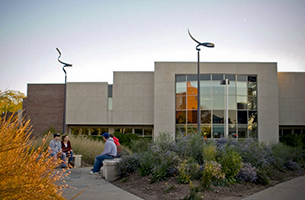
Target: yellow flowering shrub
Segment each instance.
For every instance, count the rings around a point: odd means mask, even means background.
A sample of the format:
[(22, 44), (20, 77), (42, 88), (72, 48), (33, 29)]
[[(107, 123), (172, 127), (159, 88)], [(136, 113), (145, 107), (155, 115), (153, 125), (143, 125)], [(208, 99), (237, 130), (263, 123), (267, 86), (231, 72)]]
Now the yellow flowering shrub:
[(64, 199), (61, 195), (64, 189), (68, 185), (62, 185), (64, 176), (68, 175), (64, 170), (56, 171), (56, 167), (60, 164), (60, 160), (56, 160), (49, 156), (48, 151), (42, 148), (45, 144), (46, 140), (44, 140), (38, 148), (33, 148), (33, 138), (30, 137), (31, 133), (31, 127), (29, 121), (21, 123), (18, 121), (18, 117), (12, 118), (5, 121), (4, 118), (0, 118), (0, 195), (0, 199), (16, 199), (20, 200), (25, 199)]

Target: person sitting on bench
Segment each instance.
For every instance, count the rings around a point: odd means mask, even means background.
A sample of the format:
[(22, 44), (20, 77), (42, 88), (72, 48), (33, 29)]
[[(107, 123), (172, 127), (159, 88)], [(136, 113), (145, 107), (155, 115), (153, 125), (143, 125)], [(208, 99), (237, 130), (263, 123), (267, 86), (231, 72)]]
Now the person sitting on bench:
[(62, 168), (66, 168), (67, 167), (66, 160), (66, 154), (62, 151), (61, 142), (59, 141), (60, 137), (60, 135), (56, 133), (52, 136), (55, 138), (51, 140), (49, 144), (49, 147), (50, 155), (56, 159), (57, 161), (57, 158), (61, 158), (62, 161), (61, 166)]
[(100, 169), (103, 165), (103, 161), (106, 159), (112, 159), (116, 157), (117, 155), (117, 148), (113, 140), (113, 138), (111, 138), (107, 132), (102, 135), (104, 140), (106, 141), (104, 150), (101, 155), (96, 156), (95, 159), (93, 168), (90, 174), (98, 174), (100, 171)]

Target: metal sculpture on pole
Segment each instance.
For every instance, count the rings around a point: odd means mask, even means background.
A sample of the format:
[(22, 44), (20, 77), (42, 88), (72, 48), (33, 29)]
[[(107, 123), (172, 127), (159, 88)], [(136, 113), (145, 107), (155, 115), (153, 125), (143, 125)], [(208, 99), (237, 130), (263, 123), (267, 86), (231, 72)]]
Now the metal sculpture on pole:
[(198, 60), (197, 63), (197, 87), (198, 91), (197, 104), (197, 133), (201, 133), (201, 125), (200, 127), (201, 121), (200, 104), (200, 50), (202, 50), (198, 47), (203, 46), (210, 48), (214, 48), (216, 44), (208, 42), (202, 43), (197, 40), (193, 37), (188, 28), (188, 33), (191, 38), (198, 44), (196, 47)]
[(64, 65), (62, 69), (63, 69), (63, 70), (65, 74), (65, 82), (64, 97), (64, 103), (63, 118), (63, 132), (61, 133), (65, 134), (65, 123), (66, 107), (66, 89), (67, 75), (66, 70), (63, 68), (67, 67), (72, 67), (72, 64), (70, 64), (63, 62), (60, 60), (61, 54), (60, 50), (57, 47), (56, 50), (57, 50), (59, 54), (58, 59), (59, 62)]

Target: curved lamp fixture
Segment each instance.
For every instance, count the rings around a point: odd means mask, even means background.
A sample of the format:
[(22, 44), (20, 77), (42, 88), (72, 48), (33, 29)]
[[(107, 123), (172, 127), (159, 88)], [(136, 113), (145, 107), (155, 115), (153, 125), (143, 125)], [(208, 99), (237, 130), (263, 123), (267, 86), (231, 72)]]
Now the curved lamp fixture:
[(204, 46), (210, 48), (214, 48), (216, 44), (208, 42), (202, 43), (197, 40), (193, 37), (188, 28), (188, 33), (191, 38), (198, 44), (196, 47), (198, 57), (197, 64), (197, 89), (197, 96), (198, 94), (197, 101), (197, 132), (200, 133), (201, 133), (201, 112), (200, 105), (201, 107), (200, 100), (200, 66), (200, 50), (199, 46)]
[(72, 67), (72, 64), (70, 64), (63, 62), (60, 60), (61, 54), (60, 50), (57, 47), (56, 50), (57, 50), (59, 54), (58, 59), (59, 62), (64, 65), (63, 68), (62, 68), (65, 74), (65, 81), (64, 96), (64, 102), (63, 117), (63, 129), (62, 133), (65, 134), (65, 128), (66, 122), (65, 124), (66, 108), (66, 97), (67, 83), (66, 85), (67, 81), (67, 74), (64, 68), (67, 67)]
[(188, 33), (191, 38), (197, 43), (199, 44), (196, 46), (196, 50), (199, 50), (200, 52), (199, 46), (203, 46), (211, 48), (214, 48), (215, 46), (215, 44), (213, 43), (208, 42), (204, 43), (202, 43), (195, 39), (191, 34), (188, 28)]
[(59, 54), (58, 61), (65, 66), (63, 66), (63, 71), (64, 71), (66, 75), (66, 72), (64, 68), (65, 67), (72, 67), (72, 64), (70, 64), (63, 62), (59, 59), (61, 57), (61, 53), (59, 49), (57, 47), (56, 50), (57, 50)]

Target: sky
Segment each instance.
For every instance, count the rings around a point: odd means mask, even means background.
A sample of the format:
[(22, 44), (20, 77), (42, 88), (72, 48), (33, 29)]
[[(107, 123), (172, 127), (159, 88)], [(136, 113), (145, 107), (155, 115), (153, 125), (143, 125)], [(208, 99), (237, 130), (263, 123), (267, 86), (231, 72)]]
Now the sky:
[(305, 0), (186, 0), (155, 0), (151, 1), (137, 0), (42, 0), (0, 0), (0, 90), (17, 90), (27, 94), (27, 83), (65, 83), (65, 75), (62, 69), (63, 65), (57, 61), (58, 53), (55, 48), (59, 48), (62, 54), (61, 60), (74, 65), (70, 68), (66, 68), (68, 82), (106, 82), (113, 84), (113, 71), (154, 71), (154, 62), (166, 61), (176, 61), (197, 62), (196, 43), (188, 36), (188, 28), (195, 39), (201, 42), (211, 42), (215, 44), (215, 48), (201, 48), (200, 61), (205, 62), (278, 62), (278, 71), (305, 72)]

